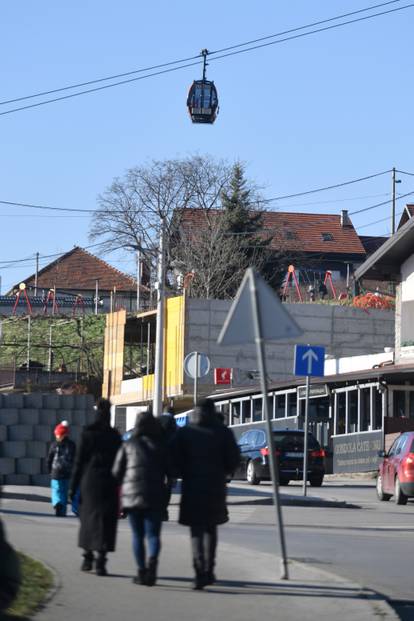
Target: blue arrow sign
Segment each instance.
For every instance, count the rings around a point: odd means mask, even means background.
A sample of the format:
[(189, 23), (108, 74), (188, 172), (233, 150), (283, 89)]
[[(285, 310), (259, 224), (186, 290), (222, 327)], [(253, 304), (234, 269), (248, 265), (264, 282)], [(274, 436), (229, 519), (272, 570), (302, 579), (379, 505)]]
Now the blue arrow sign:
[(324, 377), (324, 370), (325, 348), (319, 346), (301, 345), (295, 345), (295, 353), (294, 374), (301, 376), (317, 376)]

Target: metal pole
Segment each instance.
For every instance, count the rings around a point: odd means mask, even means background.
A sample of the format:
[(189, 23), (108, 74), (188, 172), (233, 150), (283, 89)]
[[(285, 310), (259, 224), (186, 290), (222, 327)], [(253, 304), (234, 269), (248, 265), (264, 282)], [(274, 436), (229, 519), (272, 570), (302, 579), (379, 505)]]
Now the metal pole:
[(31, 337), (31, 317), (32, 316), (28, 315), (28, 325), (27, 344), (27, 371), (31, 370), (30, 369), (30, 357)]
[(39, 252), (37, 252), (36, 255), (36, 263), (35, 272), (34, 291), (34, 295), (36, 298), (37, 294), (38, 279), (39, 261)]
[(153, 405), (153, 415), (156, 417), (162, 415), (163, 387), (164, 353), (164, 231), (165, 225), (164, 218), (162, 218), (159, 245), (157, 284), (157, 304), (156, 327), (155, 354), (154, 384)]
[(140, 250), (141, 249), (137, 248), (137, 255), (136, 259), (137, 263), (137, 312), (141, 311), (140, 310), (140, 295), (141, 275), (141, 255)]
[(307, 494), (307, 481), (308, 459), (308, 429), (309, 407), (310, 378), (309, 374), (306, 378), (306, 386), (305, 409), (304, 432), (304, 444), (303, 467), (303, 495), (306, 496)]
[(391, 232), (393, 236), (395, 233), (395, 215), (396, 193), (395, 187), (396, 183), (396, 171), (395, 167), (393, 167), (392, 172), (392, 211), (391, 228)]
[(49, 327), (49, 346), (48, 359), (48, 363), (49, 377), (52, 369), (52, 324), (50, 324)]
[(261, 384), (263, 403), (266, 422), (270, 469), (273, 485), (273, 492), (274, 504), (276, 515), (276, 522), (279, 526), (280, 546), (282, 558), (281, 573), (281, 579), (289, 579), (287, 555), (279, 491), (279, 475), (276, 460), (276, 453), (274, 439), (271, 424), (268, 399), (267, 377), (264, 350), (264, 343), (261, 334), (261, 327), (259, 306), (259, 302), (253, 272), (250, 275), (250, 289), (252, 301), (252, 307), (257, 355), (261, 378)]
[(95, 284), (95, 315), (99, 314), (98, 313), (98, 305), (99, 287), (99, 279), (96, 279)]
[(146, 363), (147, 367), (146, 375), (150, 375), (150, 358), (151, 338), (151, 326), (149, 322), (148, 321), (147, 328), (147, 359)]
[(193, 399), (194, 405), (195, 407), (197, 403), (198, 383), (199, 361), (199, 353), (195, 351), (195, 366), (194, 387), (194, 395)]

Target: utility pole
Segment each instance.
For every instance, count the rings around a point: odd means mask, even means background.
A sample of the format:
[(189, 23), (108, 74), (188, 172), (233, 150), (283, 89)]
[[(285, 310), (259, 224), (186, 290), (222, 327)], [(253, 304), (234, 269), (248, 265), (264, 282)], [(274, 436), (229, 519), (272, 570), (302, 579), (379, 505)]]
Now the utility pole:
[(140, 297), (141, 275), (141, 254), (140, 247), (138, 244), (137, 249), (136, 259), (137, 269), (137, 298), (136, 302), (137, 306), (137, 312), (141, 311), (140, 310)]
[(98, 313), (98, 308), (99, 290), (99, 279), (96, 279), (95, 284), (95, 315), (99, 314)]
[(395, 230), (396, 208), (396, 187), (395, 187), (397, 183), (401, 183), (401, 180), (397, 179), (396, 178), (396, 171), (395, 167), (393, 167), (392, 172), (392, 204), (391, 227), (391, 234), (393, 235), (395, 234)]
[(34, 295), (36, 298), (37, 294), (38, 279), (39, 263), (39, 252), (37, 252), (36, 255), (35, 277), (34, 288)]
[(164, 361), (164, 290), (165, 272), (164, 254), (165, 220), (162, 216), (159, 244), (158, 264), (156, 289), (157, 293), (156, 337), (155, 348), (154, 390), (153, 399), (153, 414), (156, 418), (162, 414)]

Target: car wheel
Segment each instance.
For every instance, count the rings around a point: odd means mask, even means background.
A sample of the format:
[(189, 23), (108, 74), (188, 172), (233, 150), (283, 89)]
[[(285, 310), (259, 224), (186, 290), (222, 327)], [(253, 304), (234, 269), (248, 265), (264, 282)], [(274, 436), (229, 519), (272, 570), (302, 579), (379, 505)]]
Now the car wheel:
[(323, 479), (324, 477), (323, 475), (319, 475), (317, 476), (313, 476), (309, 478), (309, 482), (312, 487), (321, 487), (323, 483)]
[(256, 485), (260, 483), (260, 479), (257, 475), (255, 463), (251, 460), (247, 463), (246, 478), (247, 482), (251, 485)]
[(390, 494), (387, 494), (383, 492), (382, 479), (382, 477), (379, 473), (377, 477), (376, 488), (377, 496), (380, 501), (389, 501), (391, 496)]
[(403, 505), (407, 504), (408, 499), (401, 489), (400, 481), (399, 480), (398, 475), (395, 480), (394, 499), (395, 503), (398, 505)]

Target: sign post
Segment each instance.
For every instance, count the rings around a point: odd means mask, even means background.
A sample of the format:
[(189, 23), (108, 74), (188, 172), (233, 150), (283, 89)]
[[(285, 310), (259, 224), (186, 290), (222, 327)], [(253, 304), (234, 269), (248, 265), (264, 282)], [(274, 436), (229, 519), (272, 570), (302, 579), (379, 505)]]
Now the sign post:
[(301, 334), (301, 330), (294, 320), (285, 309), (274, 292), (250, 267), (246, 272), (235, 299), (230, 309), (218, 339), (218, 343), (224, 345), (255, 343), (260, 373), (264, 414), (266, 419), (267, 437), (269, 452), (270, 469), (273, 486), (274, 505), (276, 514), (276, 522), (279, 526), (280, 546), (282, 561), (281, 579), (289, 579), (286, 547), (279, 491), (279, 476), (276, 458), (276, 453), (269, 408), (265, 354), (264, 344), (266, 340), (277, 340), (288, 337), (293, 338)]
[(198, 396), (198, 378), (203, 377), (209, 373), (210, 369), (210, 361), (207, 355), (196, 351), (190, 353), (185, 357), (183, 366), (186, 374), (194, 380), (194, 388), (193, 399), (194, 405), (196, 405)]
[(295, 375), (306, 376), (305, 403), (304, 436), (303, 474), (303, 495), (307, 496), (307, 482), (308, 460), (308, 432), (309, 414), (310, 376), (324, 376), (324, 367), (325, 349), (321, 347), (306, 345), (295, 345), (295, 358), (294, 371)]

